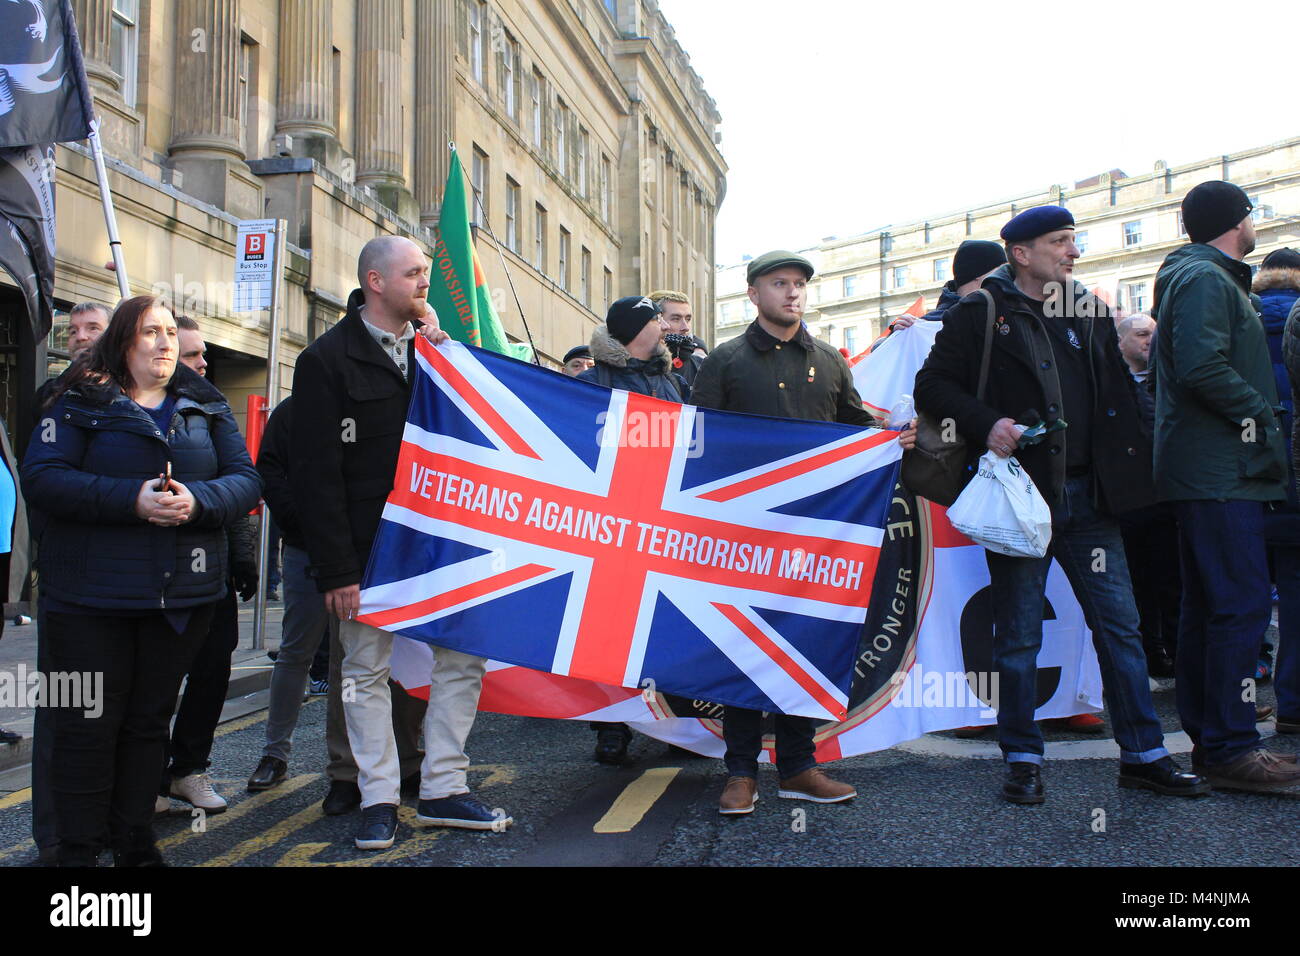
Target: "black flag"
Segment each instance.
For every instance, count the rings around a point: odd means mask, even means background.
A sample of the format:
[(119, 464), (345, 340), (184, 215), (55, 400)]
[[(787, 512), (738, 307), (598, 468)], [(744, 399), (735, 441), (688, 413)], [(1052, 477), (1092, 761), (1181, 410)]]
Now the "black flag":
[(93, 111), (76, 29), (69, 0), (0, 0), (0, 148), (88, 139)]
[[(38, 342), (48, 334), (52, 323), (55, 240), (54, 175), (55, 170), (54, 147), (50, 145), (0, 150), (0, 266), (11, 275), (23, 293), (35, 337)], [(1, 7), (12, 0), (0, 0)]]

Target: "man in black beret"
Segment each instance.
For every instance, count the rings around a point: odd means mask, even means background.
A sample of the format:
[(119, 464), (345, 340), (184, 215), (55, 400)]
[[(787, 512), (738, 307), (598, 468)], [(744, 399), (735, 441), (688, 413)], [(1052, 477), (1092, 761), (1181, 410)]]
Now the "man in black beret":
[[(812, 336), (802, 321), (813, 266), (805, 257), (779, 249), (750, 261), (747, 271), (749, 297), (758, 314), (743, 335), (717, 346), (701, 366), (694, 383), (692, 401), (700, 407), (778, 417), (874, 426), (878, 423), (862, 405), (845, 358), (831, 345)], [(832, 803), (853, 799), (857, 792), (852, 786), (832, 779), (816, 764), (814, 740), (815, 722), (809, 717), (780, 714), (774, 716), (776, 761), (782, 798)], [(763, 739), (762, 712), (728, 705), (724, 714), (725, 762), (729, 775), (719, 804), (724, 815), (750, 814), (757, 798), (757, 767)], [(915, 431), (910, 429), (899, 438), (906, 448), (915, 441)]]
[(1198, 184), (1182, 201), (1183, 221), (1191, 243), (1169, 254), (1158, 271), (1155, 284), (1156, 350), (1155, 485), (1160, 500), (1173, 502), (1179, 526), (1183, 587), (1176, 666), (1178, 708), (1183, 727), (1194, 743), (1193, 762), (1217, 789), (1300, 794), (1300, 765), (1262, 747), (1255, 725), (1253, 684), (1260, 643), (1271, 617), (1270, 579), (1265, 546), (1265, 503), (1285, 499), (1286, 455), (1277, 391), (1258, 299), (1251, 291), (1251, 270), (1242, 260), (1255, 249), (1252, 204), (1242, 189), (1222, 180)]
[(589, 368), (594, 364), (589, 346), (585, 345), (579, 345), (569, 350), (563, 358), (562, 371), (572, 377), (576, 377)]
[[(1116, 515), (1151, 502), (1150, 443), (1142, 431), (1132, 381), (1119, 353), (1109, 309), (1071, 278), (1078, 255), (1071, 212), (1060, 206), (1041, 206), (1016, 215), (1001, 231), (1009, 261), (943, 316), (944, 325), (915, 384), (916, 406), (941, 422), (950, 422), (969, 444), (972, 462), (987, 449), (1004, 458), (1015, 455), (1052, 510), (1052, 538), (1048, 554), (1041, 559), (1013, 557), (987, 550), (995, 628), (993, 657), (999, 680), (998, 736), (1008, 768), (1001, 793), (1014, 804), (1042, 804), (1043, 738), (1034, 719), (1047, 577), (1053, 557), (1060, 564), (1085, 614), (1097, 650), (1107, 707), (1121, 753), (1119, 785), (1187, 797), (1210, 789), (1202, 777), (1181, 772), (1164, 747), (1161, 727), (1153, 707), (1130, 578)], [(975, 396), (991, 307), (994, 318), (989, 380), (982, 398)], [(1040, 422), (1053, 427), (1041, 442), (1020, 447), (1021, 431)]]

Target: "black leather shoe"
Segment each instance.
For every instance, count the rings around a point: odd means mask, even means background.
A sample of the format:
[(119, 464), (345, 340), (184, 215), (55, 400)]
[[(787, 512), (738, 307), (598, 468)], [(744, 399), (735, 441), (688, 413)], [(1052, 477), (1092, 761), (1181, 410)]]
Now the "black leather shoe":
[(1007, 764), (1007, 773), (1002, 789), (1002, 794), (1007, 801), (1017, 804), (1025, 805), (1042, 804), (1045, 800), (1039, 764), (1023, 761), (1017, 761)]
[(1194, 797), (1208, 794), (1211, 789), (1210, 783), (1198, 774), (1181, 771), (1171, 757), (1166, 756), (1155, 761), (1143, 764), (1121, 763), (1118, 781), (1120, 788), (1145, 789), (1172, 796)]
[(629, 740), (629, 736), (621, 730), (603, 729), (598, 732), (597, 742), (594, 755), (596, 762), (622, 766), (629, 762), (627, 750)]
[(1159, 647), (1147, 654), (1148, 675), (1153, 678), (1170, 678), (1175, 676), (1175, 661), (1164, 647)]
[(322, 804), (322, 810), (325, 815), (344, 815), (352, 812), (360, 807), (361, 795), (358, 785), (354, 782), (348, 781), (332, 781), (326, 796)]
[(270, 789), (284, 780), (287, 768), (285, 761), (269, 756), (263, 756), (247, 783), (246, 789), (251, 792), (258, 792)]

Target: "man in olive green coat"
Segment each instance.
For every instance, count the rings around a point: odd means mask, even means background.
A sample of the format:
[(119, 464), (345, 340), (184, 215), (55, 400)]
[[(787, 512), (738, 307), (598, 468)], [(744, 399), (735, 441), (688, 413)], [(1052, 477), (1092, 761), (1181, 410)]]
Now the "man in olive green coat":
[(1174, 503), (1179, 524), (1184, 587), (1176, 666), (1178, 707), (1183, 727), (1194, 742), (1193, 768), (1205, 774), (1215, 788), (1263, 792), (1293, 791), (1300, 797), (1300, 764), (1260, 747), (1252, 688), (1259, 647), (1272, 612), (1263, 528), (1265, 503), (1284, 498), (1285, 450), (1274, 378), (1257, 299), (1250, 293), (1251, 271), (1242, 260), (1256, 247), (1250, 201), (1240, 187), (1216, 180), (1195, 187), (1182, 201), (1183, 221), (1191, 243), (1171, 253), (1160, 268), (1155, 285), (1155, 313), (1157, 317), (1155, 475), (1157, 498)]

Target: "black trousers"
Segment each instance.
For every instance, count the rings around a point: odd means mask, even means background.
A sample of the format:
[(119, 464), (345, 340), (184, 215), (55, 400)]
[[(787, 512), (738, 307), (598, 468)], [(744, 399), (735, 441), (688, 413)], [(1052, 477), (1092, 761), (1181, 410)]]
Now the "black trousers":
[(1170, 656), (1176, 656), (1182, 594), (1178, 526), (1172, 504), (1159, 504), (1119, 517), (1135, 602), (1139, 612), (1144, 650), (1149, 657), (1163, 647)]
[(159, 769), (164, 758), (168, 723), (180, 683), (210, 626), (212, 605), (194, 608), (185, 631), (178, 634), (158, 611), (128, 618), (46, 611), (47, 661), (54, 672), (92, 674), (102, 682), (98, 716), (83, 707), (53, 707), (52, 794), (61, 852), (80, 859), (107, 846), (122, 846), (134, 831), (148, 830), (152, 821)]
[(237, 595), (229, 581), (226, 596), (215, 603), (210, 626), (189, 668), (184, 694), (178, 707), (170, 738), (168, 752), (170, 767), (163, 777), (163, 794), (169, 790), (170, 778), (178, 778), (206, 770), (209, 765), (215, 732), (226, 698), (231, 671), (231, 658), (239, 639)]

